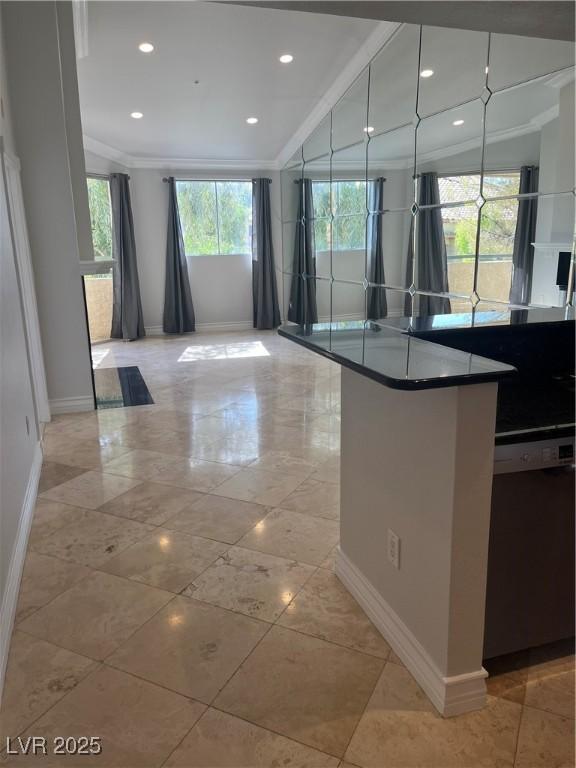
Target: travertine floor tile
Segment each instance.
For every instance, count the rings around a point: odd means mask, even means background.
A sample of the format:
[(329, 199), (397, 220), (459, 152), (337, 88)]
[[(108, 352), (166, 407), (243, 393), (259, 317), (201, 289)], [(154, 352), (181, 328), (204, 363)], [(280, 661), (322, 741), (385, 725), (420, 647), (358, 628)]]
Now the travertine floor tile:
[(339, 539), (338, 522), (282, 509), (276, 509), (260, 522), (238, 542), (239, 546), (264, 552), (320, 566)]
[(236, 543), (242, 536), (250, 530), (271, 511), (270, 507), (214, 495), (205, 495), (190, 504), (178, 514), (166, 521), (166, 527), (232, 544)]
[(360, 718), (383, 667), (381, 660), (279, 627), (273, 627), (215, 700), (216, 707), (335, 756), (342, 756)]
[(282, 612), (314, 572), (314, 567), (266, 554), (237, 547), (232, 547), (190, 584), (183, 594), (197, 599), (267, 621), (273, 622)]
[(280, 768), (338, 768), (338, 759), (325, 754), (267, 730), (214, 709), (208, 709), (166, 763), (166, 768)]
[(163, 528), (156, 528), (154, 531), (107, 562), (101, 567), (105, 571), (156, 587), (178, 593), (207, 568), (226, 550), (228, 545), (214, 541)]
[(6, 737), (16, 737), (44, 712), (78, 685), (83, 678), (97, 667), (97, 662), (15, 630), (12, 638), (0, 714), (0, 743), (3, 749), (6, 744)]
[(68, 442), (73, 444), (62, 445), (59, 449), (51, 451), (48, 455), (51, 462), (57, 462), (87, 471), (92, 469), (101, 471), (104, 464), (127, 453), (130, 449), (112, 438), (101, 442), (97, 439), (85, 440), (72, 440)]
[(21, 629), (35, 636), (94, 659), (103, 660), (174, 596), (170, 593), (108, 574), (95, 572), (81, 582), (59, 596), (20, 624)]
[(118, 475), (141, 480), (153, 480), (156, 475), (176, 464), (178, 460), (175, 456), (154, 451), (135, 449), (124, 452), (121, 456), (105, 463), (101, 471), (111, 474)]
[(57, 596), (90, 574), (90, 569), (30, 551), (27, 556), (21, 582), (15, 622), (20, 622), (48, 603)]
[(54, 487), (62, 484), (84, 473), (85, 469), (56, 462), (52, 460), (46, 460), (43, 462), (38, 489), (38, 493), (42, 493), (49, 490)]
[(526, 683), (528, 677), (529, 651), (525, 651), (485, 660), (483, 664), (489, 674), (486, 682), (488, 694), (513, 701), (520, 704), (524, 703)]
[(385, 640), (372, 624), (364, 612), (335, 575), (326, 570), (319, 569), (306, 584), (302, 590), (288, 606), (278, 621), (280, 625), (328, 640), (332, 642), (386, 659), (390, 649)]
[(280, 450), (272, 450), (265, 453), (250, 465), (251, 469), (263, 470), (269, 472), (277, 472), (295, 476), (304, 479), (312, 474), (316, 470), (317, 465), (302, 458), (296, 457), (287, 452)]
[(42, 498), (91, 509), (96, 509), (103, 504), (136, 486), (139, 481), (114, 475), (106, 474), (94, 471), (88, 471), (62, 484), (57, 486), (42, 494)]
[(315, 472), (311, 475), (311, 479), (325, 482), (340, 483), (340, 457), (339, 453), (323, 461), (318, 467)]
[(525, 706), (523, 710), (518, 741), (515, 768), (572, 768), (575, 764), (575, 752), (574, 748), (575, 732), (575, 720)]
[(573, 640), (532, 650), (530, 657), (531, 664), (527, 670), (525, 705), (541, 709), (570, 718), (575, 718), (575, 670), (574, 647)]
[(269, 506), (276, 506), (294, 490), (302, 482), (299, 477), (283, 473), (244, 468), (236, 476), (223, 483), (213, 490), (214, 494)]
[(161, 525), (178, 513), (203, 497), (200, 493), (188, 489), (152, 482), (143, 482), (143, 483), (101, 506), (98, 511), (154, 525)]
[(339, 486), (333, 483), (324, 483), (317, 480), (307, 479), (283, 501), (281, 505), (283, 509), (291, 510), (318, 517), (323, 517), (331, 519), (338, 519), (340, 508), (340, 491)]
[(336, 545), (322, 562), (319, 566), (323, 568), (333, 572), (335, 571), (336, 564), (336, 560), (338, 549), (338, 545)]
[(208, 461), (230, 464), (241, 467), (250, 465), (257, 459), (260, 454), (260, 448), (257, 440), (249, 440), (242, 436), (240, 437), (221, 438), (214, 442), (206, 443), (201, 441), (197, 442), (192, 449), (191, 455), (195, 458)]
[(449, 718), (441, 717), (406, 669), (388, 662), (346, 752), (346, 760), (368, 768), (381, 768), (388, 765), (398, 768), (440, 768), (476, 768), (476, 766), (502, 768), (513, 765), (521, 711), (521, 706), (503, 699), (489, 697), (487, 705), (483, 710)]
[(49, 711), (30, 729), (30, 733), (52, 739), (57, 735), (96, 735), (101, 737), (102, 755), (63, 758), (55, 756), (37, 759), (39, 765), (58, 766), (62, 765), (81, 766), (86, 765), (102, 768), (159, 768), (204, 711), (204, 705), (111, 668), (103, 667), (85, 680), (68, 696)]
[[(157, 405), (58, 416), (45, 429), (43, 444), (46, 460), (30, 538), (30, 551), (20, 599), (21, 624), (53, 643), (18, 630), (20, 662), (11, 661), (0, 728), (41, 734), (35, 719), (47, 717), (46, 733), (95, 732), (103, 735), (106, 753), (92, 760), (96, 767), (178, 766), (335, 766), (337, 760), (315, 749), (341, 755), (376, 683), (386, 650), (375, 648), (365, 618), (332, 574), (338, 537), (337, 494), (340, 470), (338, 424), (340, 368), (270, 333), (248, 332), (177, 338), (149, 338), (130, 344), (110, 341), (106, 365), (139, 365)], [(549, 648), (489, 662), (489, 705), (485, 711), (443, 721), (414, 691), (415, 683), (392, 651), (378, 688), (340, 768), (403, 768), (504, 768), (511, 765), (520, 704), (526, 699), (518, 743), (518, 768), (574, 768), (572, 653)], [(181, 695), (203, 695), (207, 704), (223, 685), (222, 697), (231, 693), (237, 717), (212, 709), (194, 726), (203, 708)], [(298, 632), (241, 615), (258, 605), (270, 620), (294, 591), (297, 595), (277, 622), (296, 628)], [(195, 581), (200, 601), (139, 583), (139, 579), (176, 590)], [(108, 669), (98, 673), (94, 662), (108, 653), (135, 676)], [(300, 590), (292, 582), (294, 568), (309, 571), (322, 567)], [(211, 565), (209, 559), (234, 544), (229, 561)], [(123, 577), (94, 572), (79, 563), (118, 571)], [(33, 764), (53, 765), (44, 757)], [(151, 478), (161, 468), (161, 483)], [(112, 473), (100, 471), (110, 461)]]
[(193, 459), (180, 459), (169, 468), (155, 475), (155, 481), (207, 493), (239, 472), (240, 468), (235, 466), (214, 462), (210, 462)]
[(43, 539), (31, 548), (37, 552), (91, 567), (97, 567), (113, 557), (121, 551), (137, 541), (153, 530), (153, 526), (101, 513), (97, 511), (87, 511), (80, 519), (57, 531), (49, 537)]
[(109, 664), (178, 692), (206, 703), (210, 702), (266, 632), (268, 625), (250, 618), (182, 597), (176, 597), (169, 605), (131, 637), (121, 648), (108, 659)]
[(55, 532), (63, 528), (70, 523), (80, 519), (86, 514), (86, 510), (81, 508), (58, 502), (50, 501), (42, 498), (38, 498), (36, 504), (29, 539), (29, 546), (37, 543), (50, 536)]

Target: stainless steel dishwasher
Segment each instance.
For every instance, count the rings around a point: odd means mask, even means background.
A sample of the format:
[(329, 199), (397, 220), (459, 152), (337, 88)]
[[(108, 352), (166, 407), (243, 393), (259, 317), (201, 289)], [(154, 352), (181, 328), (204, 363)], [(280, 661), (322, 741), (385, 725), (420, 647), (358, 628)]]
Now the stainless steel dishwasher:
[(574, 390), (572, 377), (522, 385), (503, 386), (499, 397), (491, 517), (485, 623), (484, 659), (574, 636), (575, 615), (574, 499), (575, 491)]

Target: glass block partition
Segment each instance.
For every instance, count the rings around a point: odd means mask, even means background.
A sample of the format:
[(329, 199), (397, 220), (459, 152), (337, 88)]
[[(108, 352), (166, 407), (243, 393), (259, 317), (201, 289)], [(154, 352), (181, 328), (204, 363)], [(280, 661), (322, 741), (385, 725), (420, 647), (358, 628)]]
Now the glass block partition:
[(568, 42), (402, 24), (288, 162), (281, 173), (283, 238), (282, 268), (284, 297), (289, 323), (381, 321), (392, 317), (467, 312), (523, 306), (563, 306), (571, 301), (574, 266), (574, 45)]

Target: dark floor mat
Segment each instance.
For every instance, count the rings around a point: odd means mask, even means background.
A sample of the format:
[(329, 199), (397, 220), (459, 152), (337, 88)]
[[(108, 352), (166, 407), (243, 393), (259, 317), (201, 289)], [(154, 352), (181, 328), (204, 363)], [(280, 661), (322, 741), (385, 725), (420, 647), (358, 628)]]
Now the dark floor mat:
[(94, 370), (94, 381), (96, 397), (96, 408), (101, 409), (154, 404), (154, 401), (137, 366), (128, 366), (130, 367), (104, 368)]

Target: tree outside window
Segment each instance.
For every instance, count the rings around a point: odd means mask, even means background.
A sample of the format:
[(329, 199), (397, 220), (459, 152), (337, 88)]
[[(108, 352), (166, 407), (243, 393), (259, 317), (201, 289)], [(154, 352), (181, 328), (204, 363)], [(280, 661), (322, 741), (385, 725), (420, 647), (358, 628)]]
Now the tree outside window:
[[(364, 250), (365, 246), (366, 224), (366, 182), (357, 180), (345, 180), (321, 181), (313, 181), (314, 226), (316, 251), (329, 251), (331, 246), (334, 251), (356, 250)], [(331, 221), (330, 217), (331, 211), (334, 217), (331, 230), (330, 225)], [(332, 231), (332, 243), (329, 240)]]
[(248, 181), (193, 180), (175, 182), (186, 256), (221, 255), (239, 255), (251, 253), (252, 228), (252, 183)]
[[(518, 202), (515, 198), (488, 200), (481, 208), (479, 252), (481, 260), (510, 260), (512, 256), (518, 209)], [(448, 259), (473, 259), (476, 251), (476, 232), (478, 221), (478, 210), (474, 202), (466, 205), (460, 205), (442, 209), (442, 215)], [(480, 174), (467, 174), (456, 176), (447, 176), (439, 178), (439, 184), (441, 204), (455, 203), (465, 200), (474, 200), (480, 185)], [(484, 197), (489, 198), (499, 198), (517, 195), (519, 187), (519, 172), (484, 174)]]
[(87, 182), (89, 207), (91, 224), (94, 260), (98, 261), (113, 260), (112, 239), (112, 221), (109, 180), (106, 178), (88, 177)]

